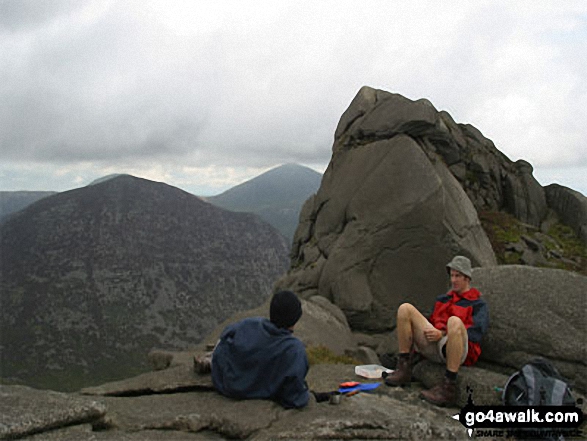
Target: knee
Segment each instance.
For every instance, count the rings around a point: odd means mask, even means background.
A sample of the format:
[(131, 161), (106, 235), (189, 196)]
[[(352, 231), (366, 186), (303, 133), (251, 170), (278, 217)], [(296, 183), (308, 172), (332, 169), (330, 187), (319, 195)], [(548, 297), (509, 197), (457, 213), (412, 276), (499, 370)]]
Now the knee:
[(412, 310), (416, 309), (415, 308), (414, 306), (409, 303), (404, 303), (399, 306), (397, 313), (397, 317), (407, 317), (411, 315)]
[(447, 324), (447, 333), (453, 335), (462, 334), (467, 331), (462, 321), (459, 317), (455, 316), (452, 316), (448, 319)]

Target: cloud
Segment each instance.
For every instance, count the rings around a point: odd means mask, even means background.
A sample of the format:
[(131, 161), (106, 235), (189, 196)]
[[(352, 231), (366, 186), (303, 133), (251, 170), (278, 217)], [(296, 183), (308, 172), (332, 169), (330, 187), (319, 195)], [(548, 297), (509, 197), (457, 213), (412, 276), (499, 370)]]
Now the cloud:
[(587, 50), (587, 7), (583, 1), (496, 1), (404, 2), (368, 1), (360, 5), (349, 1), (252, 1), (124, 1), (35, 1), (9, 0), (0, 3), (0, 100), (0, 157), (5, 165), (0, 184), (12, 188), (24, 164), (37, 164), (37, 170), (63, 167), (71, 171), (60, 177), (59, 187), (69, 175), (71, 185), (104, 170), (127, 168), (144, 175), (193, 183), (187, 170), (197, 170), (199, 185), (218, 188), (219, 172), (228, 173), (228, 181), (289, 161), (325, 167), (330, 158), (334, 131), (339, 118), (361, 86), (366, 85), (402, 94), (412, 99), (427, 98), (439, 109), (447, 110), (457, 122), (474, 124), (513, 160), (524, 158), (537, 167), (587, 166), (586, 139), (587, 96), (581, 81), (587, 76), (584, 54)]
[(69, 14), (82, 6), (82, 3), (76, 0), (55, 0), (44, 2), (40, 2), (36, 0), (20, 0), (18, 1), (4, 1), (0, 2), (0, 30), (10, 32), (17, 32), (28, 31), (49, 24), (63, 16)]

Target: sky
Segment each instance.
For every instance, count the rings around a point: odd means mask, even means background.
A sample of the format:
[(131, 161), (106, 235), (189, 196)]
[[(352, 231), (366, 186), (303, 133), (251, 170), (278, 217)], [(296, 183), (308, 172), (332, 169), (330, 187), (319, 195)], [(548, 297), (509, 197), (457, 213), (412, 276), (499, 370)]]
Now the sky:
[(0, 190), (70, 190), (112, 173), (126, 173), (170, 184), (199, 195), (216, 194), (283, 163), (300, 163), (323, 173), (329, 162), (337, 122), (360, 88), (365, 85), (417, 99), (428, 98), (438, 110), (445, 110), (458, 122), (474, 125), (513, 161), (523, 159), (534, 165), (534, 175), (543, 186), (555, 182), (587, 194), (587, 4), (584, 0), (404, 1), (315, 1), (79, 0), (0, 0)]

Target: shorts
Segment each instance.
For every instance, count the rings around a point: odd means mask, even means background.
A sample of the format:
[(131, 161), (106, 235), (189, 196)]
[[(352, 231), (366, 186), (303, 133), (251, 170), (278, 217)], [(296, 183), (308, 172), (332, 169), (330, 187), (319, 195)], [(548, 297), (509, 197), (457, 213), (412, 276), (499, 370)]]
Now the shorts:
[[(427, 359), (434, 362), (446, 364), (445, 348), (448, 337), (446, 335), (436, 342), (429, 342), (425, 337), (423, 333), (418, 334), (420, 335), (414, 335), (414, 343), (417, 351)], [(462, 358), (460, 364), (463, 364), (468, 354), (468, 334), (465, 333), (464, 345)]]

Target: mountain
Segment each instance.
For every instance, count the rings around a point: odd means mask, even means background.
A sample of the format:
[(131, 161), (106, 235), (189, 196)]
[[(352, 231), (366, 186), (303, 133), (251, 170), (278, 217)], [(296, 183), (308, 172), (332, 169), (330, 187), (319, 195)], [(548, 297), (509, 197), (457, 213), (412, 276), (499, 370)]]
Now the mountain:
[(302, 206), (307, 199), (318, 190), (322, 178), (321, 174), (309, 168), (295, 164), (285, 164), (230, 189), (219, 195), (205, 198), (214, 205), (233, 211), (255, 213), (272, 225), (286, 237), (291, 244), (298, 223), (299, 213)]
[(283, 273), (288, 262), (288, 247), (282, 235), (252, 214), (230, 212), (216, 207), (186, 192), (168, 185), (124, 175), (90, 186), (57, 194), (39, 201), (6, 220), (0, 227), (0, 317), (1, 371), (4, 378), (34, 386), (65, 390), (129, 375), (146, 368), (146, 353), (153, 347), (185, 348), (196, 343), (219, 322), (238, 311), (257, 306), (268, 298), (274, 280)]
[(45, 191), (0, 191), (0, 221), (9, 215), (20, 210), (42, 198), (55, 194), (55, 192)]

